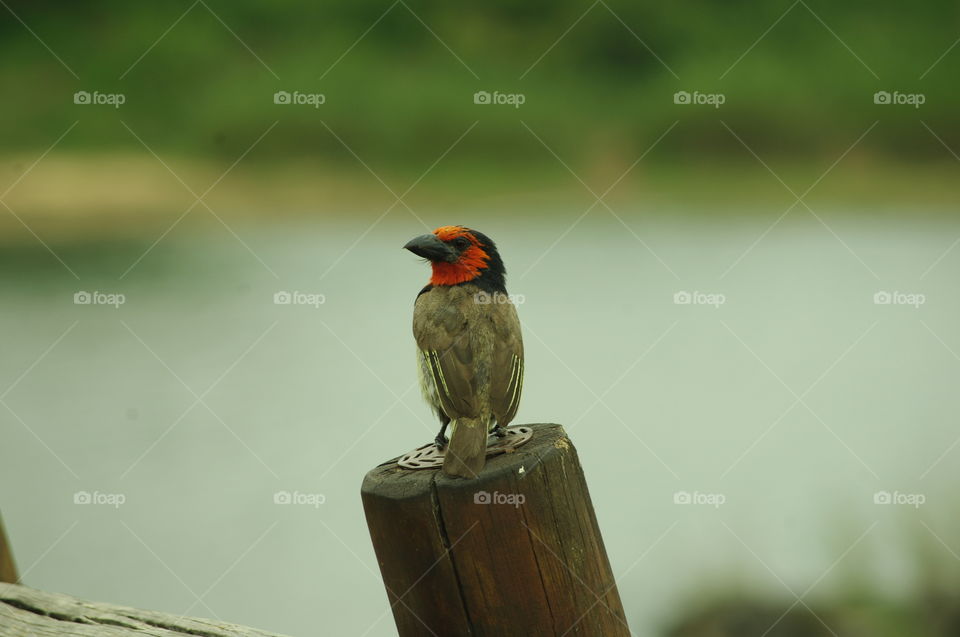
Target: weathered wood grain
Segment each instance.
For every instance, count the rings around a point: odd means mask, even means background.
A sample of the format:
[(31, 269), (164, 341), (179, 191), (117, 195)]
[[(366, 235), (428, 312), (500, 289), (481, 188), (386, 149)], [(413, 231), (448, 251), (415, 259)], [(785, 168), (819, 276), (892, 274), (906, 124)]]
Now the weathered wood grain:
[(41, 591), (18, 585), (0, 583), (0, 637), (182, 637), (186, 635), (205, 637), (280, 637), (276, 634), (211, 620), (186, 618), (164, 613), (80, 600), (66, 595)]
[(400, 637), (427, 636), (584, 636), (625, 637), (630, 635), (576, 451), (560, 424), (536, 424), (532, 441), (513, 452), (489, 459), (478, 480), (451, 479), (438, 470), (405, 470), (390, 460), (367, 473), (361, 492), (368, 525)]

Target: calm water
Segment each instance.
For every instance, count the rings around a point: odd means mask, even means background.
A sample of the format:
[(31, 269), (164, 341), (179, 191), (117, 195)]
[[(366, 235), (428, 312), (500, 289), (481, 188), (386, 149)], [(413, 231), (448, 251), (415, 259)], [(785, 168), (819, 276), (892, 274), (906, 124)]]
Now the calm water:
[[(960, 224), (948, 219), (903, 221), (820, 213), (830, 229), (796, 209), (742, 257), (777, 217), (697, 219), (628, 218), (655, 256), (610, 216), (597, 209), (551, 249), (579, 209), (533, 223), (502, 218), (475, 225), (501, 243), (511, 292), (522, 295), (528, 376), (518, 421), (565, 423), (580, 454), (631, 626), (642, 635), (683, 612), (704, 593), (738, 586), (792, 601), (812, 585), (809, 600), (861, 581), (890, 594), (908, 592), (916, 581), (920, 543), (940, 562), (953, 561), (934, 534), (958, 553), (955, 497), (960, 455), (957, 382), (960, 374), (958, 247), (929, 269), (960, 235)], [(369, 467), (432, 439), (436, 428), (415, 387), (414, 350), (409, 327), (413, 298), (427, 276), (426, 267), (399, 247), (423, 227), (397, 213), (354, 245), (374, 217), (349, 223), (235, 228), (266, 267), (224, 230), (201, 235), (175, 231), (118, 281), (149, 244), (112, 244), (56, 249), (81, 278), (79, 282), (44, 252), (15, 250), (3, 259), (0, 388), (9, 410), (0, 407), (0, 506), (27, 584), (92, 599), (222, 619), (291, 635), (395, 635), (360, 506), (359, 483)], [(123, 306), (74, 305), (77, 291), (125, 294)], [(923, 495), (922, 506), (874, 504), (877, 491)], [(321, 305), (275, 305), (278, 291), (324, 295)], [(277, 491), (317, 494), (316, 505), (275, 505)], [(719, 506), (674, 504), (676, 492), (723, 503)], [(123, 505), (73, 503), (78, 491), (102, 501), (123, 497)], [(892, 304), (874, 304), (881, 290), (924, 297), (894, 296)], [(673, 302), (684, 291), (695, 303)], [(433, 225), (460, 221), (436, 216)]]

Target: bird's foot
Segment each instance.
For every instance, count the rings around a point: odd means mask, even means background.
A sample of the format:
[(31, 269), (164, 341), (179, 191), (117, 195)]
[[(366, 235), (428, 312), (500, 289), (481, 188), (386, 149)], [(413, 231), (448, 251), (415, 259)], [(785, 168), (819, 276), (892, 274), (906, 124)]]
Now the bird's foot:
[(507, 434), (507, 430), (498, 424), (494, 428), (491, 433), (498, 438), (504, 438)]
[(438, 434), (435, 438), (434, 443), (438, 450), (444, 450), (449, 440), (442, 434)]

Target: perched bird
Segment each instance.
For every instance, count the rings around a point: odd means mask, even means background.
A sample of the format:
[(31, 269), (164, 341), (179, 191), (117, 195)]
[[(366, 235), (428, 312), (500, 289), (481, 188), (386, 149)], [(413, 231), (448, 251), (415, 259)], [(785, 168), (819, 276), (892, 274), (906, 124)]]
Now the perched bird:
[[(417, 296), (414, 308), (413, 331), (418, 349), (421, 390), (442, 423), (435, 443), (442, 449), (446, 447), (443, 471), (450, 476), (476, 478), (484, 465), (488, 432), (502, 436), (516, 413), (521, 394), (524, 364), (520, 324), (516, 309), (506, 293), (504, 265), (493, 241), (480, 232), (459, 226), (442, 226), (431, 233), (416, 237), (403, 247), (431, 262), (432, 274), (429, 283)], [(448, 423), (452, 426), (448, 445), (445, 435)]]

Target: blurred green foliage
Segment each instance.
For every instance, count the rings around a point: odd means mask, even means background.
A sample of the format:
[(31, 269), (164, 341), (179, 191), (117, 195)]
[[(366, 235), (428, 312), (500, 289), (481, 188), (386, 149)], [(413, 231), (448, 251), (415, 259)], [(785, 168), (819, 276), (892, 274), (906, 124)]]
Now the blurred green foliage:
[(666, 637), (737, 637), (767, 635), (771, 637), (836, 637), (840, 635), (879, 637), (953, 637), (960, 633), (960, 609), (955, 595), (932, 595), (905, 603), (873, 597), (837, 600), (824, 603), (801, 603), (763, 599), (731, 598), (714, 601), (685, 617), (666, 631)]
[[(257, 156), (347, 159), (350, 155), (327, 130), (321, 120), (369, 159), (400, 164), (412, 158), (431, 162), (474, 121), (481, 121), (467, 148), (477, 158), (519, 162), (545, 154), (542, 145), (520, 124), (527, 121), (563, 158), (612, 153), (635, 159), (676, 120), (679, 124), (659, 153), (681, 157), (745, 152), (721, 121), (743, 136), (759, 153), (801, 156), (843, 152), (873, 121), (881, 121), (859, 150), (898, 157), (950, 157), (923, 124), (959, 148), (958, 97), (953, 85), (960, 63), (960, 47), (938, 60), (960, 36), (960, 5), (942, 0), (923, 3), (806, 1), (649, 3), (530, 0), (520, 3), (497, 0), (469, 5), (436, 1), (336, 0), (320, 3), (215, 0), (139, 3), (104, 0), (89, 2), (7, 0), (12, 13), (0, 9), (0, 73), (4, 86), (4, 146), (7, 150), (46, 147), (76, 119), (83, 123), (64, 140), (63, 149), (130, 149), (133, 142), (121, 118), (155, 148), (184, 154), (235, 159), (275, 120), (281, 123), (259, 144)], [(319, 108), (273, 104), (276, 90), (324, 93), (327, 102)], [(77, 90), (124, 93), (123, 107), (74, 105), (72, 95)], [(473, 94), (480, 90), (525, 94), (526, 102), (521, 108), (473, 104)], [(673, 104), (673, 94), (680, 90), (724, 93), (722, 108)], [(873, 104), (878, 90), (925, 94), (922, 107)], [(37, 39), (42, 39), (80, 79), (74, 77)]]

